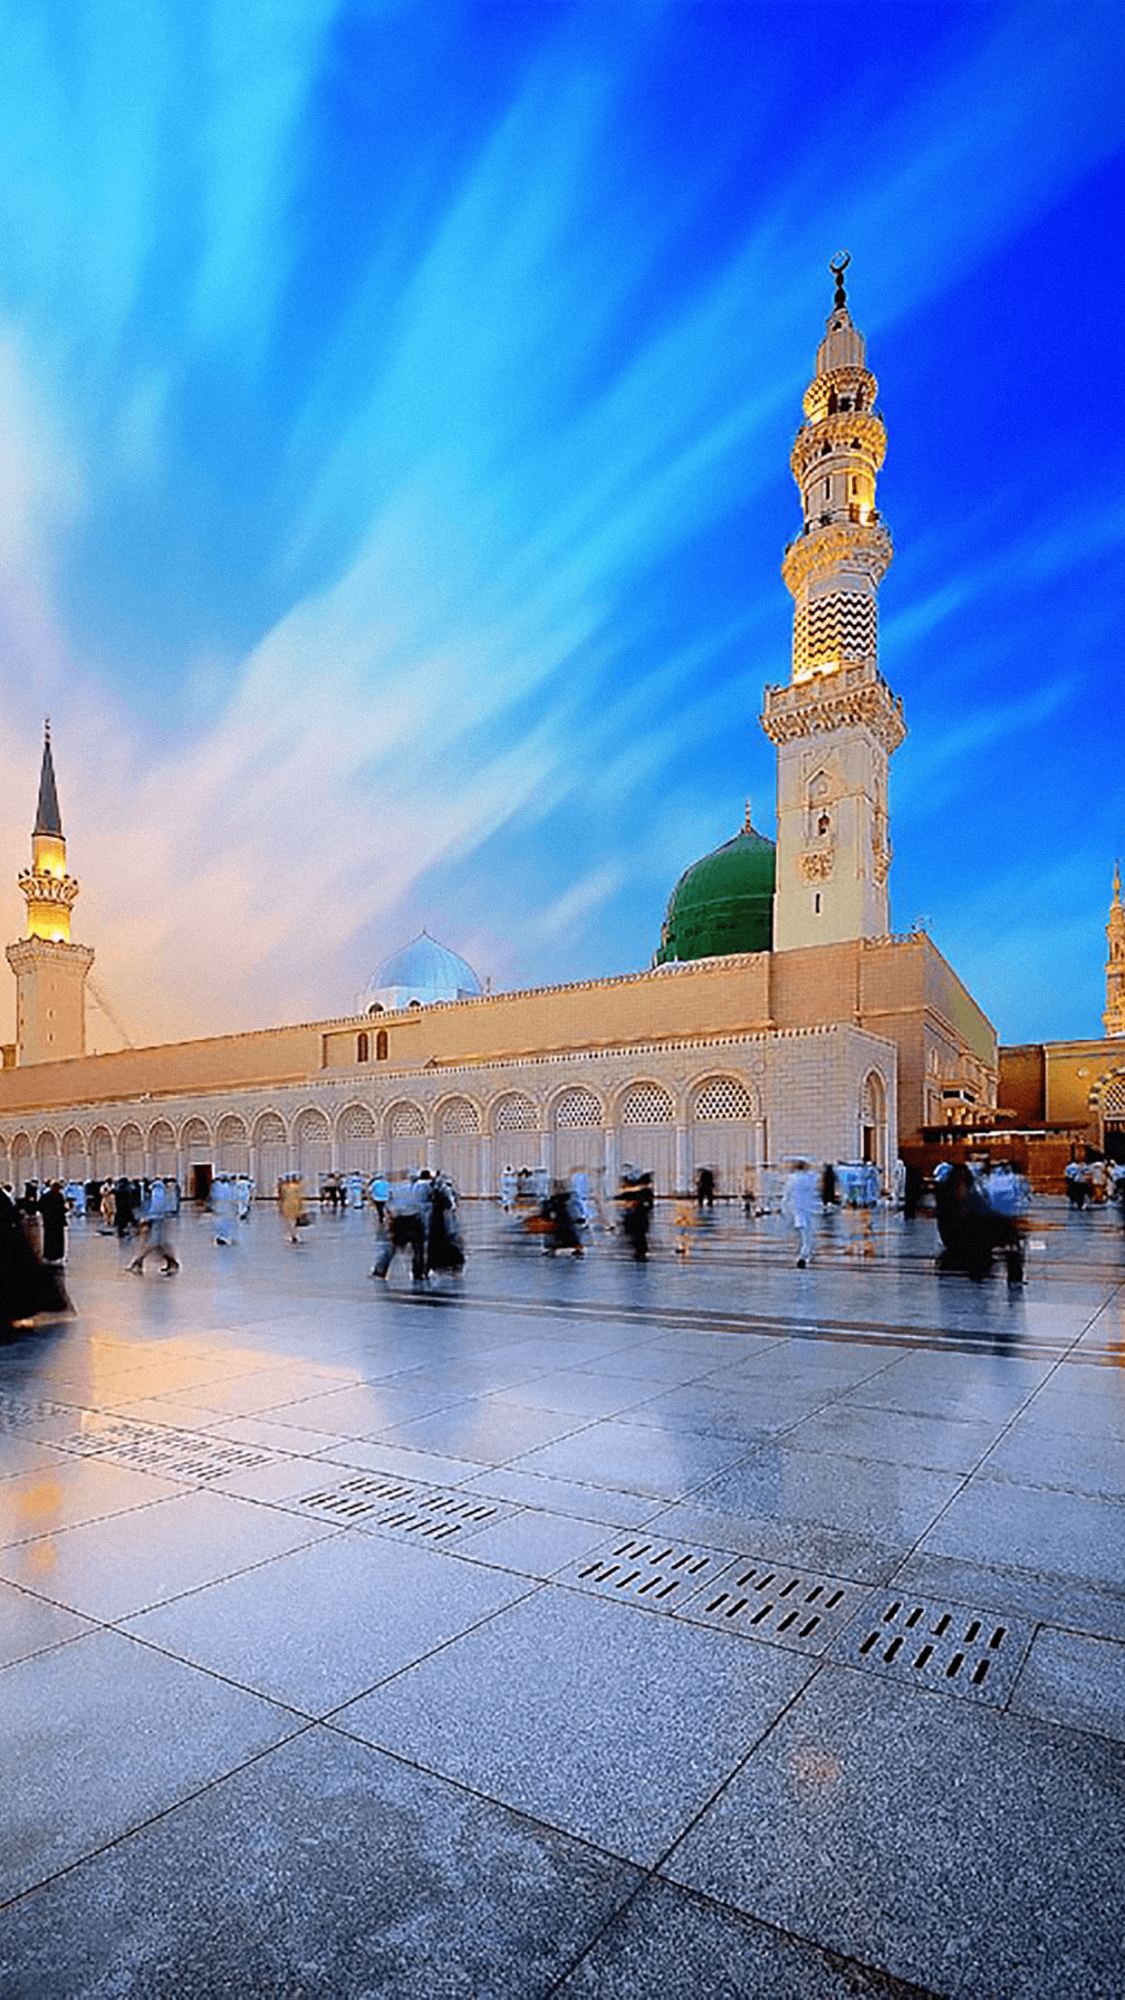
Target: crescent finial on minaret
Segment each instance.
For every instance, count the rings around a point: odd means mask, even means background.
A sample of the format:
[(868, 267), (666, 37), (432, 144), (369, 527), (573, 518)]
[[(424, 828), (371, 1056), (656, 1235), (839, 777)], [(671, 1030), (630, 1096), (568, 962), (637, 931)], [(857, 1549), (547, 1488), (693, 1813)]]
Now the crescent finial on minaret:
[(851, 261), (849, 252), (843, 251), (830, 261), (829, 268), (835, 280), (834, 309), (846, 308), (847, 303), (844, 282), (844, 274)]

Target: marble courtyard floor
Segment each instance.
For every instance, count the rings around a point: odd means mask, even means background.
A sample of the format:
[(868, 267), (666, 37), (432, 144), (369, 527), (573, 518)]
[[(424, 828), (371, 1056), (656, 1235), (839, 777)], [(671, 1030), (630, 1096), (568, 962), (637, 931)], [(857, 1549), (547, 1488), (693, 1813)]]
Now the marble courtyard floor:
[(865, 1260), (839, 1221), (808, 1272), (797, 1272), (777, 1219), (724, 1218), (678, 1262), (664, 1237), (641, 1268), (603, 1241), (583, 1263), (548, 1260), (513, 1243), (494, 1214), (473, 1214), (467, 1275), (417, 1296), (399, 1266), (376, 1287), (368, 1219), (325, 1216), (295, 1250), (268, 1209), (225, 1251), (196, 1215), (180, 1223), (181, 1277), (125, 1276), (115, 1242), (80, 1224), (68, 1276), (79, 1317), (0, 1348), (0, 1718), (6, 1754), (0, 1813), (0, 1991), (10, 2000), (80, 1996), (411, 1996), (831, 2000), (859, 1994), (1079, 2000), (1125, 1994), (1125, 1245), (1118, 1216), (1042, 1205), (1024, 1292), (935, 1275), (933, 1221), (883, 1223)]

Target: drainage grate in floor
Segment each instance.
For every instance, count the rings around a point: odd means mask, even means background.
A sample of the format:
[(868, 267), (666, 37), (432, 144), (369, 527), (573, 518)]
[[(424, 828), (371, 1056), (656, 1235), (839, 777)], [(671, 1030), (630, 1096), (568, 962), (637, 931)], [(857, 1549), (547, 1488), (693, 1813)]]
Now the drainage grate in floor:
[(216, 1440), (171, 1427), (148, 1426), (119, 1419), (101, 1419), (57, 1441), (60, 1448), (79, 1455), (131, 1466), (142, 1470), (204, 1483), (233, 1472), (271, 1463), (272, 1453), (242, 1444)]
[(564, 1584), (633, 1603), (651, 1610), (670, 1613), (730, 1562), (729, 1554), (669, 1543), (646, 1534), (624, 1534), (615, 1542), (571, 1565), (557, 1580)]
[(869, 1587), (750, 1558), (739, 1558), (695, 1592), (679, 1610), (680, 1617), (802, 1651), (820, 1654), (872, 1594)]
[(73, 1420), (76, 1414), (75, 1408), (43, 1399), (23, 1399), (9, 1392), (0, 1392), (0, 1432), (19, 1431), (30, 1429), (61, 1416)]
[(999, 1707), (1007, 1699), (1033, 1637), (1031, 1623), (1000, 1614), (977, 1612), (963, 1606), (902, 1595), (880, 1597), (865, 1615), (856, 1618), (833, 1646), (831, 1656), (847, 1664)]
[(420, 1487), (385, 1474), (358, 1474), (300, 1496), (293, 1504), (324, 1519), (346, 1524), (355, 1523), (380, 1534), (433, 1543), (446, 1542), (504, 1519), (513, 1511), (509, 1506), (475, 1496)]

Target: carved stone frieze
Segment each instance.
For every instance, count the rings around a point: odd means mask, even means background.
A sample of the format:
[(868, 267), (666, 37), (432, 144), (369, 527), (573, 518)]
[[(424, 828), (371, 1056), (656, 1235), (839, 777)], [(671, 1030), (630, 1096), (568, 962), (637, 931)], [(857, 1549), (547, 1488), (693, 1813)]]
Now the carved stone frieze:
[(873, 667), (845, 669), (786, 687), (766, 687), (761, 726), (775, 746), (847, 728), (866, 727), (889, 755), (907, 736), (900, 698), (894, 697)]
[(801, 873), (807, 882), (827, 881), (831, 876), (834, 868), (834, 855), (830, 852), (807, 852), (801, 858)]

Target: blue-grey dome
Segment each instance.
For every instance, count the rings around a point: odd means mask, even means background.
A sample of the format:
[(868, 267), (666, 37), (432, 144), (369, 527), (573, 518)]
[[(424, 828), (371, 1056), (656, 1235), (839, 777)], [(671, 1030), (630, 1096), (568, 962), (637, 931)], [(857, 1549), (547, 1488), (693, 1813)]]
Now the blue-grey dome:
[(357, 1003), (357, 1012), (392, 1011), (412, 1005), (426, 1006), (480, 996), (482, 992), (480, 980), (470, 965), (456, 953), (443, 946), (423, 931), (417, 938), (383, 962), (375, 972)]

